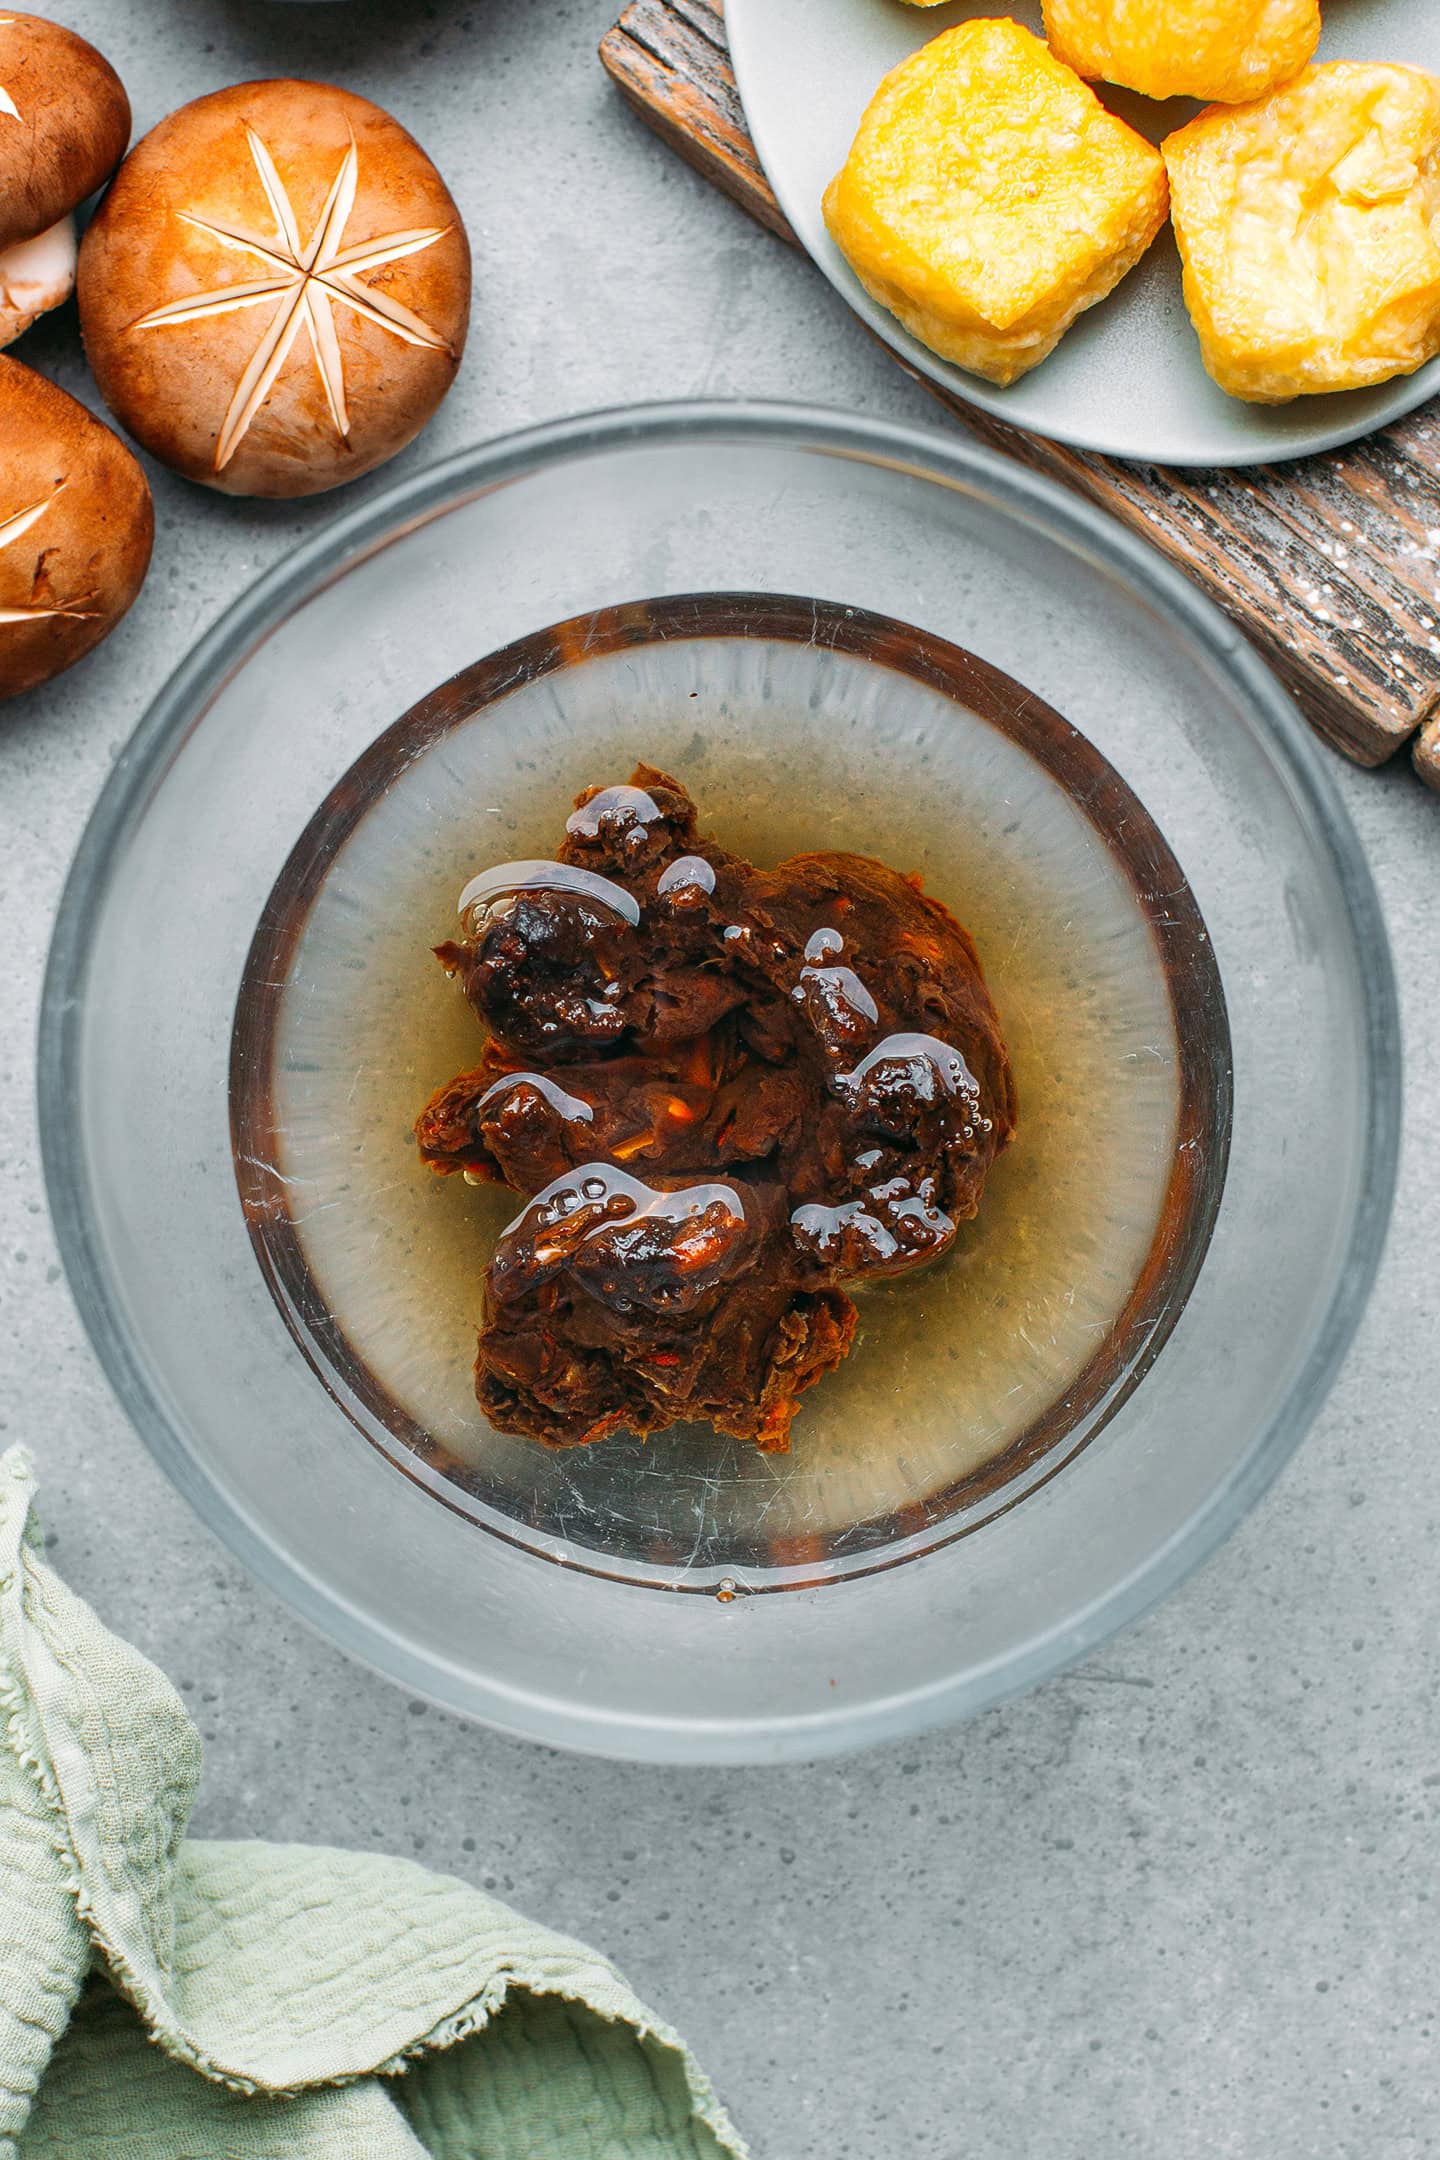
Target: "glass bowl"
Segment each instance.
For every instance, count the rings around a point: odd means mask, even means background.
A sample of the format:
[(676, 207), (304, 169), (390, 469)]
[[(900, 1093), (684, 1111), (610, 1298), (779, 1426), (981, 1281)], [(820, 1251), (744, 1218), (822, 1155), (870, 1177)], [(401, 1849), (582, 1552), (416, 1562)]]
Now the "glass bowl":
[[(1393, 974), (1373, 888), (1317, 747), (1241, 635), (1161, 560), (1091, 506), (959, 439), (790, 406), (680, 405), (576, 419), (463, 454), (346, 514), (267, 576), (194, 649), (122, 754), (79, 849), (55, 932), (40, 1031), (42, 1149), (59, 1239), (85, 1323), (122, 1402), (163, 1466), (242, 1560), (350, 1652), (444, 1705), (545, 1742), (640, 1759), (778, 1761), (855, 1747), (969, 1714), (1071, 1661), (1171, 1589), (1241, 1519), (1303, 1435), (1352, 1334), (1373, 1276), (1394, 1187), (1400, 1070)], [(690, 778), (722, 840), (757, 850), (846, 845), (891, 856), (973, 918), (1022, 1081), (1015, 1179), (1034, 1223), (1077, 1221), (1080, 1163), (1100, 1199), (1143, 1171), (1156, 1195), (1114, 1296), (1074, 1229), (1035, 1358), (1037, 1394), (994, 1468), (974, 1453), (987, 1343), (1005, 1339), (1005, 1277), (983, 1228), (926, 1292), (951, 1361), (908, 1388), (898, 1306), (815, 1402), (814, 1440), (776, 1467), (692, 1435), (556, 1457), (463, 1428), (463, 1389), (433, 1403), (434, 1347), (376, 1293), (472, 1195), (430, 1188), (402, 1144), (409, 1115), (451, 1069), (443, 1010), (384, 1003), (400, 885), (363, 876), (367, 859), (412, 863), (415, 969), (445, 927), (432, 905), (460, 868), (534, 851), (578, 784), (610, 778), (624, 749)], [(1061, 1304), (1096, 1333), (1095, 1357), (1062, 1350)], [(1031, 1026), (1045, 977), (1061, 1023)], [(1139, 914), (1098, 933), (1121, 891)]]

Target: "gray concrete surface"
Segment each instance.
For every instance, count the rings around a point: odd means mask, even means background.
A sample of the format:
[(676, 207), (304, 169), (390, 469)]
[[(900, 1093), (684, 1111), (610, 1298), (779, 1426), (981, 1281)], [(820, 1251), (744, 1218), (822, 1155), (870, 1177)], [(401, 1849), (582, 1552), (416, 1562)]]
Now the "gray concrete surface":
[[(1410, 1114), (1401, 1199), (1380, 1291), (1327, 1413), (1275, 1492), (1217, 1560), (1163, 1609), (1080, 1669), (962, 1730), (877, 1756), (779, 1773), (675, 1774), (564, 1759), (451, 1722), (345, 1662), (248, 1581), (170, 1490), (113, 1404), (71, 1308), (46, 1219), (33, 1126), (32, 1031), (44, 950), (65, 866), (115, 749), (199, 629), (331, 507), (230, 504), (155, 473), (161, 537), (150, 585), (123, 630), (84, 668), (0, 717), (0, 1427), (37, 1450), (55, 1556), (76, 1586), (179, 1680), (207, 1739), (201, 1832), (384, 1845), (465, 1875), (605, 1947), (697, 2044), (763, 2160), (1079, 2160), (1440, 2154), (1440, 1737), (1435, 1704), (1440, 1635), (1440, 1090), (1440, 805), (1401, 774), (1339, 774), (1385, 899), (1405, 989)], [(248, 0), (66, 0), (65, 17), (99, 42), (125, 75), (142, 129), (190, 95), (259, 73), (328, 74), (385, 102), (426, 140), (456, 191), (476, 245), (474, 338), (457, 390), (402, 469), (490, 433), (571, 409), (681, 392), (790, 394), (929, 420), (929, 402), (890, 367), (814, 275), (680, 168), (622, 109), (592, 58), (610, 0), (358, 0), (332, 8)], [(31, 337), (20, 354), (90, 398), (72, 320)]]

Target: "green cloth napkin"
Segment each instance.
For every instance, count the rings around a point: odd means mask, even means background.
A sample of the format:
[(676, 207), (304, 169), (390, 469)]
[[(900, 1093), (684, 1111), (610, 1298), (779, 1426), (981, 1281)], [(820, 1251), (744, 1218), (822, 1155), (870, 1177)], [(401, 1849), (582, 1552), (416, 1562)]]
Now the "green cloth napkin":
[(462, 1884), (402, 1860), (328, 1849), (187, 1841), (183, 1835), (201, 1769), (199, 1739), (175, 1690), (141, 1655), (109, 1633), (45, 1562), (32, 1515), (33, 1480), (27, 1456), (14, 1449), (0, 1459), (0, 1708), (8, 1744), (0, 1753), (0, 2160), (432, 2160), (743, 2160), (743, 2145), (679, 2038), (649, 2013), (605, 1960)]

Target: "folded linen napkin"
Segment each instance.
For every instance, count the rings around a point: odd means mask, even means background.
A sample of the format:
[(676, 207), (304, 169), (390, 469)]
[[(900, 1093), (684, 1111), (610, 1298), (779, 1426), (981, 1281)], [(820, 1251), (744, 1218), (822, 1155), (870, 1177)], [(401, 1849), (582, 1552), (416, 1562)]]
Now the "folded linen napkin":
[(29, 1458), (15, 1448), (0, 1459), (0, 1953), (0, 2160), (513, 2160), (745, 2160), (741, 2141), (679, 2038), (650, 2014), (606, 1961), (459, 1882), (399, 1859), (327, 1849), (187, 1841), (183, 1835), (201, 1767), (198, 1735), (170, 1683), (68, 1591), (43, 1556), (33, 1517)]

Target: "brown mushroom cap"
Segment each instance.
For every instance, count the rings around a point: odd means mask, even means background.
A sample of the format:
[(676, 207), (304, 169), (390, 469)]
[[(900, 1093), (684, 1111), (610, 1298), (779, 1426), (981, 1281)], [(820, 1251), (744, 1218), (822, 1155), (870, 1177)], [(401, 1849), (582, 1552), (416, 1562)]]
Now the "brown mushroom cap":
[(130, 136), (131, 114), (126, 92), (114, 70), (93, 46), (66, 28), (40, 17), (0, 10), (0, 251), (49, 229), (104, 183), (123, 156)]
[(188, 477), (236, 495), (294, 496), (320, 492), (371, 470), (409, 442), (434, 412), (456, 373), (468, 323), (471, 259), (463, 225), (443, 180), (413, 138), (391, 116), (360, 96), (319, 84), (282, 80), (245, 84), (201, 98), (163, 120), (129, 155), (82, 243), (78, 288), (86, 350), (103, 396), (123, 425), (156, 456)]
[(61, 672), (102, 640), (130, 607), (144, 580), (153, 542), (153, 512), (148, 484), (137, 461), (116, 435), (61, 389), (15, 360), (0, 356), (0, 698), (26, 690)]

